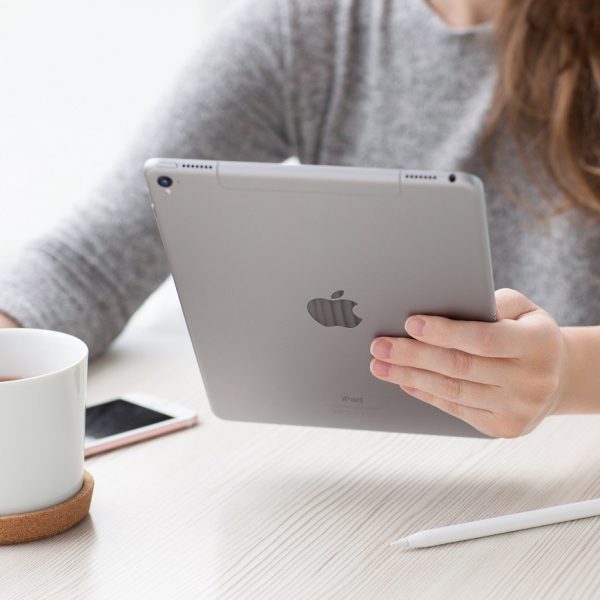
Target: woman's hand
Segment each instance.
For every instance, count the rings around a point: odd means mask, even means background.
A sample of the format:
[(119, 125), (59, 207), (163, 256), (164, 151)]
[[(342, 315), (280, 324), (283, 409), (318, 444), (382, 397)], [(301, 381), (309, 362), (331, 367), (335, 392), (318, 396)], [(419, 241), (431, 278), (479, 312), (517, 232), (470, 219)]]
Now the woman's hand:
[(462, 321), (433, 316), (411, 316), (406, 323), (406, 330), (415, 339), (382, 337), (374, 340), (371, 346), (371, 372), (378, 378), (398, 385), (407, 393), (469, 423), (485, 434), (500, 437), (514, 437), (530, 432), (548, 415), (556, 411), (560, 403), (567, 369), (567, 344), (561, 330), (551, 316), (517, 291), (502, 288), (496, 292), (497, 322), (489, 323)]
[(6, 315), (2, 313), (0, 313), (0, 328), (16, 328), (20, 326), (15, 322)]

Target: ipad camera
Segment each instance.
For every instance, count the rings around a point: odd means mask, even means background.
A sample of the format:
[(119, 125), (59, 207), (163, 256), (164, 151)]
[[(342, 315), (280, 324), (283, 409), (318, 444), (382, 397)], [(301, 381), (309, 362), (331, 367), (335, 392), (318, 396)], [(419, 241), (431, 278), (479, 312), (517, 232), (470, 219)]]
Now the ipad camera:
[(170, 177), (166, 176), (160, 176), (157, 181), (158, 185), (164, 188), (168, 188), (172, 186), (173, 182), (173, 181)]

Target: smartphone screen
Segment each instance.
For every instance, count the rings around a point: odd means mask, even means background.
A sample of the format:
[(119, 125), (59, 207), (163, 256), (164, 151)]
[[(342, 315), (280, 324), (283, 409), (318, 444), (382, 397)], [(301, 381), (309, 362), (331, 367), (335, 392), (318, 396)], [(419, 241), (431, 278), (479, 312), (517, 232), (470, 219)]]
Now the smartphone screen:
[(174, 417), (119, 398), (108, 402), (86, 408), (86, 440), (93, 441), (168, 420)]

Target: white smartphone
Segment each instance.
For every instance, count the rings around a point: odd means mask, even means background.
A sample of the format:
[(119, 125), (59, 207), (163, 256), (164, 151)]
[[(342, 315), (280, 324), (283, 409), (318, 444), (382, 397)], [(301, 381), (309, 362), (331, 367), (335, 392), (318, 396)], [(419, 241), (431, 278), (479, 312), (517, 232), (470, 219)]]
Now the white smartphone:
[(140, 392), (130, 392), (118, 398), (86, 407), (85, 458), (89, 457), (97, 454), (190, 427), (198, 423), (197, 415), (191, 410)]

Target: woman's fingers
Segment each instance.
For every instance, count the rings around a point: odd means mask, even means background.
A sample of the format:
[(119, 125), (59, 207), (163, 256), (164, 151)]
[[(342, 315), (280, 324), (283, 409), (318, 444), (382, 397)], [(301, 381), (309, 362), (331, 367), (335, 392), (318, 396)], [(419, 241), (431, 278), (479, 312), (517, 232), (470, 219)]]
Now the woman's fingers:
[(479, 417), (482, 413), (486, 413), (490, 417), (494, 416), (492, 412), (485, 409), (474, 408), (441, 398), (423, 390), (407, 387), (399, 386), (408, 394), (449, 414), (454, 417), (461, 419), (468, 422), (472, 421), (474, 417)]
[(462, 420), (468, 423), (477, 429), (489, 435), (502, 435), (501, 431), (495, 432), (497, 418), (495, 414), (490, 411), (483, 409), (469, 407), (437, 397), (427, 392), (417, 389), (400, 386), (406, 393), (424, 402), (433, 406), (454, 417)]
[(406, 320), (405, 329), (413, 338), (435, 346), (460, 350), (467, 353), (480, 356), (502, 358), (522, 358), (538, 340), (532, 340), (531, 333), (534, 329), (527, 320), (519, 321), (520, 317), (541, 310), (527, 298), (515, 290), (501, 289), (496, 292), (497, 315), (498, 321), (493, 323), (454, 320), (442, 317), (415, 315)]
[(510, 366), (505, 359), (482, 357), (467, 353), (460, 350), (443, 348), (412, 339), (404, 338), (390, 338), (382, 337), (374, 340), (371, 346), (371, 354), (381, 361), (402, 366), (412, 367), (436, 372), (451, 377), (487, 384), (500, 385), (506, 381), (507, 375), (507, 370)]
[(514, 438), (526, 434), (536, 425), (522, 418), (513, 418), (499, 415), (489, 410), (471, 407), (443, 399), (425, 391), (404, 386), (400, 386), (406, 393), (451, 415), (468, 423), (476, 429), (489, 436), (505, 438)]
[(503, 393), (502, 388), (454, 378), (429, 371), (408, 367), (404, 367), (376, 360), (371, 361), (371, 372), (380, 379), (401, 386), (417, 389), (430, 394), (438, 398), (468, 407), (482, 409), (491, 411), (498, 402)]
[(507, 358), (518, 358), (528, 351), (529, 343), (527, 327), (523, 327), (519, 322), (511, 320), (505, 320), (493, 323), (487, 323), (471, 321), (461, 321), (433, 316), (412, 316), (407, 321), (405, 327), (407, 331), (412, 337), (428, 344), (440, 347), (459, 350), (471, 354), (484, 357)]
[(497, 321), (508, 319), (516, 320), (525, 314), (532, 312), (540, 308), (521, 293), (515, 290), (507, 288), (503, 288), (495, 291), (495, 296), (497, 312)]

